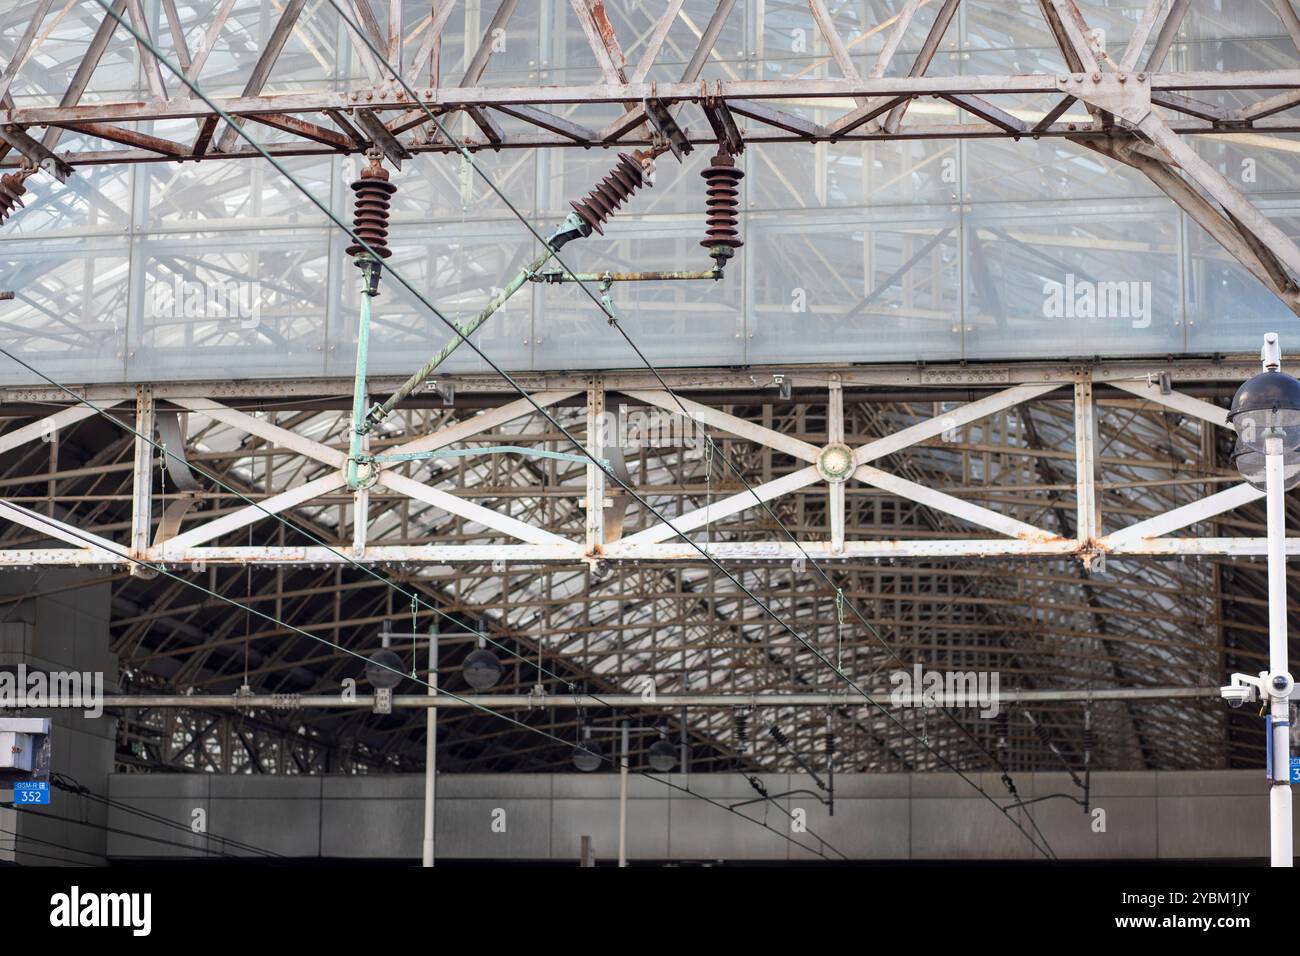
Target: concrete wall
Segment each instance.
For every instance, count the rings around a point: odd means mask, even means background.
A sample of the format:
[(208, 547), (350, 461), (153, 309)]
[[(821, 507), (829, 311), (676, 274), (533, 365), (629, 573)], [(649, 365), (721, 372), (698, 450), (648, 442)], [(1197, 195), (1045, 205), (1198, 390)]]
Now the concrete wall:
[[(234, 839), (296, 858), (418, 859), (421, 841), (423, 778), (411, 775), (295, 777), (127, 774), (109, 778), (113, 799), (189, 827), (196, 809), (205, 812), (208, 836), (180, 832), (116, 809), (109, 812), (111, 826), (186, 844), (183, 848), (110, 833), (107, 853), (114, 858), (187, 856), (214, 853), (244, 854), (218, 838)], [(1261, 771), (1101, 773), (1093, 775), (1093, 805), (1106, 811), (1106, 832), (1093, 832), (1091, 818), (1073, 801), (1053, 799), (1032, 805), (1033, 816), (1060, 858), (1118, 860), (1264, 858), (1268, 853), (1267, 797)], [(806, 810), (808, 828), (855, 860), (1028, 860), (1036, 856), (1026, 840), (998, 811), (961, 779), (947, 774), (882, 774), (837, 776), (835, 816), (806, 794), (781, 799), (784, 808)], [(437, 787), (437, 856), (446, 859), (577, 860), (581, 836), (591, 835), (598, 859), (608, 860), (617, 853), (618, 777), (612, 774), (441, 775)], [(630, 778), (628, 841), (632, 860), (806, 860), (815, 854), (725, 810), (636, 774)], [(756, 796), (739, 774), (670, 775), (671, 782), (728, 805)], [(1022, 798), (1077, 792), (1065, 774), (1017, 774)], [(790, 833), (790, 819), (775, 808), (754, 803), (741, 811), (812, 848), (819, 845), (813, 833)], [(769, 794), (813, 787), (810, 780), (797, 775), (762, 775)], [(1005, 792), (995, 774), (976, 774), (973, 778), (992, 796)], [(504, 833), (494, 828), (503, 810)]]
[[(72, 569), (46, 569), (40, 572), (0, 572), (0, 595), (27, 596), (17, 603), (0, 604), (0, 668), (11, 670), (24, 663), (29, 670), (95, 672), (104, 674), (104, 694), (117, 691), (118, 661), (111, 651), (109, 627), (111, 592), (109, 583), (88, 583), (95, 573)], [(62, 859), (87, 863), (105, 862), (106, 843), (103, 828), (107, 815), (103, 805), (83, 797), (71, 797), (52, 788), (52, 803), (48, 812), (42, 809), (0, 810), (0, 860), (52, 866)], [(50, 718), (52, 726), (51, 769), (74, 779), (101, 795), (114, 766), (116, 720), (106, 714), (91, 720), (80, 711), (44, 709), (28, 711), (26, 715)], [(88, 821), (89, 826), (52, 819), (52, 814)], [(4, 791), (5, 803), (10, 800), (10, 791)]]

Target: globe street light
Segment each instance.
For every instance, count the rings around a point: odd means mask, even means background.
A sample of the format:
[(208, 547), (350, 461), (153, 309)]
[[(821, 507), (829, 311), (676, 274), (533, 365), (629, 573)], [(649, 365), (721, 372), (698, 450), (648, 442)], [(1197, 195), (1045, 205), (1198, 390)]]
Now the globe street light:
[(1279, 370), (1280, 354), (1276, 333), (1268, 333), (1263, 351), (1264, 371), (1245, 382), (1236, 392), (1228, 417), (1238, 435), (1240, 444), (1249, 450), (1267, 453), (1266, 444), (1276, 440), (1281, 454), (1300, 448), (1300, 381)]
[(1261, 355), (1263, 371), (1243, 384), (1236, 392), (1227, 419), (1239, 436), (1232, 460), (1249, 483), (1266, 492), (1269, 611), (1269, 670), (1258, 675), (1233, 674), (1232, 683), (1222, 689), (1223, 696), (1236, 706), (1259, 697), (1269, 700), (1269, 739), (1271, 863), (1276, 867), (1293, 866), (1289, 744), (1289, 700), (1294, 681), (1288, 671), (1285, 512), (1285, 491), (1300, 482), (1300, 382), (1280, 370), (1281, 356), (1277, 333), (1267, 333)]
[(486, 645), (486, 638), (481, 632), (476, 648), (467, 655), (462, 665), (463, 675), (467, 683), (475, 690), (486, 690), (497, 684), (503, 673), (503, 665), (499, 659)]
[(365, 678), (377, 690), (391, 690), (401, 682), (404, 673), (402, 660), (391, 648), (392, 633), (389, 622), (385, 621), (380, 632), (380, 649), (372, 653), (365, 660)]
[(403, 674), (403, 663), (400, 657), (391, 649), (384, 647), (370, 655), (366, 662), (365, 673), (367, 680), (374, 688), (382, 690), (390, 690), (394, 688), (401, 682)]
[(593, 772), (599, 768), (603, 759), (599, 746), (591, 738), (592, 729), (590, 724), (584, 724), (582, 730), (582, 737), (579, 743), (574, 747), (573, 756), (573, 763), (577, 770), (584, 772)]
[(671, 771), (676, 765), (678, 756), (676, 747), (667, 739), (668, 729), (664, 724), (658, 728), (659, 738), (648, 748), (647, 755), (648, 762), (654, 771), (664, 773)]
[(671, 771), (676, 765), (678, 757), (677, 749), (669, 740), (661, 739), (650, 746), (648, 750), (648, 762), (655, 771), (663, 773)]

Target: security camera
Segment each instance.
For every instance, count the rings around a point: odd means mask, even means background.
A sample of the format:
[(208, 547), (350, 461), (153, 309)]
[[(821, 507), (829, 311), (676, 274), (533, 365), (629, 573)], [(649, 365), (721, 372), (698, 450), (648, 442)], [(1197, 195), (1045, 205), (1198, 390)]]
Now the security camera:
[(1294, 685), (1294, 681), (1291, 675), (1285, 672), (1278, 672), (1269, 675), (1268, 680), (1268, 686), (1272, 695), (1277, 697), (1288, 698), (1291, 694)]
[(1238, 685), (1229, 685), (1221, 687), (1221, 695), (1233, 709), (1240, 708), (1243, 704), (1254, 701), (1254, 693), (1252, 688)]
[(1246, 703), (1253, 703), (1258, 699), (1263, 687), (1267, 674), (1263, 673), (1257, 677), (1239, 673), (1234, 673), (1231, 678), (1231, 683), (1220, 688), (1221, 695), (1232, 708), (1239, 708)]

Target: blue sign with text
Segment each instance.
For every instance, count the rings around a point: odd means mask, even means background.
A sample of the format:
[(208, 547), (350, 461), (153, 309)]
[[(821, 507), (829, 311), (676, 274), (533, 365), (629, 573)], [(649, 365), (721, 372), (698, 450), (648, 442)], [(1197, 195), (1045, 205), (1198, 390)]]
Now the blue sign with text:
[(14, 800), (15, 806), (32, 805), (48, 805), (51, 801), (48, 781), (16, 781), (14, 785)]
[(1290, 756), (1290, 782), (1293, 784), (1300, 784), (1300, 756)]

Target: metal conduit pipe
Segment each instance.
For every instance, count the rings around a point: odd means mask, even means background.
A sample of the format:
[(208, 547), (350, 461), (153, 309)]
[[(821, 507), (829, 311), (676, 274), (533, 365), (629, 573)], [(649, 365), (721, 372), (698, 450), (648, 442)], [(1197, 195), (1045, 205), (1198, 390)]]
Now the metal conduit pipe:
[[(866, 706), (866, 699), (857, 693), (821, 692), (817, 693), (707, 694), (660, 694), (650, 703), (639, 694), (574, 695), (570, 694), (483, 694), (454, 696), (443, 694), (393, 695), (393, 708), (432, 708), (447, 709), (537, 707), (564, 709), (603, 707), (649, 709), (692, 707), (713, 707)], [(373, 708), (373, 696), (361, 694), (349, 700), (340, 695), (236, 694), (197, 694), (189, 695), (104, 695), (100, 702), (104, 708), (287, 709), (340, 709)], [(1018, 690), (998, 691), (997, 702), (1002, 705), (1033, 702), (1188, 699), (1219, 698), (1220, 687), (1121, 688), (1082, 690)], [(83, 708), (83, 698), (53, 699), (35, 708)], [(891, 701), (888, 691), (873, 697), (882, 704)], [(919, 693), (909, 704), (922, 706)]]

